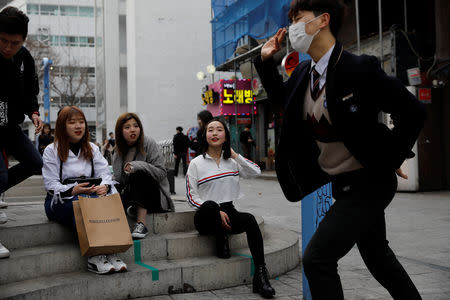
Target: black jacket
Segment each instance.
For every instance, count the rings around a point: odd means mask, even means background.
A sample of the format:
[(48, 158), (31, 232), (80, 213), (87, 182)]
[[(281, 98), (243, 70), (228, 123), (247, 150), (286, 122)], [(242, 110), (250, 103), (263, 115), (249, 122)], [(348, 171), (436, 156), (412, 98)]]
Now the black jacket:
[(39, 111), (37, 96), (39, 92), (39, 88), (38, 79), (35, 70), (35, 62), (29, 51), (23, 46), (12, 59), (6, 60), (0, 54), (0, 101), (8, 103), (8, 125), (14, 125), (21, 124), (24, 120), (24, 115), (31, 117), (34, 111)]
[(187, 136), (182, 133), (178, 133), (174, 135), (173, 140), (173, 150), (174, 154), (186, 154), (189, 146), (189, 140)]
[[(423, 106), (404, 86), (397, 78), (387, 76), (376, 57), (364, 55), (357, 56), (345, 51), (340, 43), (336, 42), (327, 70), (326, 89), (327, 106), (331, 122), (340, 139), (352, 154), (363, 166), (374, 171), (393, 170), (399, 168), (405, 159), (415, 156), (411, 151), (425, 120), (425, 111)], [(275, 60), (269, 59), (263, 63), (259, 55), (255, 60), (255, 65), (270, 101), (282, 106), (284, 114), (276, 157), (276, 170), (279, 181), (286, 198), (291, 201), (298, 201), (329, 181), (329, 176), (322, 171), (317, 161), (319, 150), (316, 142), (304, 127), (303, 121), (303, 101), (310, 75), (311, 60), (301, 62), (294, 71), (288, 81), (284, 83), (276, 68)], [(390, 113), (394, 124), (392, 130), (378, 120), (379, 111)]]

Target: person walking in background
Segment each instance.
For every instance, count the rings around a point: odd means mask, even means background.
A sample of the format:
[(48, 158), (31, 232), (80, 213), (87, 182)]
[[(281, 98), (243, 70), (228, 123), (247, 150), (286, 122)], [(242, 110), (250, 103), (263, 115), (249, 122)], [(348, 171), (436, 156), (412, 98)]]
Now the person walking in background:
[[(287, 29), (279, 29), (275, 36), (265, 43), (254, 63), (270, 101), (284, 108), (283, 120), (276, 157), (276, 169), (279, 182), (287, 199), (291, 201), (298, 201), (326, 183), (332, 182), (332, 194), (335, 201), (319, 225), (303, 254), (303, 265), (313, 299), (344, 299), (342, 287), (337, 268), (339, 260), (347, 254), (356, 244), (367, 267), (378, 282), (385, 287), (394, 299), (421, 299), (417, 289), (389, 246), (386, 237), (385, 210), (394, 197), (397, 186), (396, 175), (408, 178), (399, 170), (404, 160), (414, 156), (411, 150), (424, 123), (425, 115), (424, 107), (403, 85), (397, 78), (387, 76), (376, 57), (364, 55), (358, 56), (345, 51), (336, 38), (343, 19), (343, 8), (338, 0), (292, 0), (289, 15), (292, 24), (289, 28), (290, 45), (297, 51), (309, 54), (311, 59), (299, 63), (286, 84), (278, 72), (273, 56), (279, 51)], [(394, 127), (390, 129), (377, 119), (380, 112), (391, 113)]]
[(105, 159), (107, 160), (109, 166), (112, 162), (112, 156), (113, 148), (110, 143), (110, 141), (109, 139), (105, 139), (102, 146), (102, 153)]
[(176, 133), (173, 138), (173, 147), (175, 162), (174, 173), (176, 174), (173, 176), (177, 177), (180, 161), (182, 161), (183, 167), (183, 175), (186, 175), (187, 169), (186, 157), (189, 146), (189, 141), (188, 137), (184, 134), (183, 133), (183, 128), (179, 126), (176, 129)]
[(251, 127), (250, 125), (246, 125), (244, 131), (241, 132), (240, 137), (240, 142), (243, 150), (243, 154), (245, 158), (251, 160), (252, 148), (255, 144), (255, 142), (251, 134)]
[(115, 147), (115, 143), (114, 134), (115, 133), (111, 132), (109, 134), (109, 140), (108, 138), (109, 145), (113, 148)]
[(38, 146), (40, 154), (43, 155), (43, 153), (45, 149), (49, 144), (53, 143), (54, 139), (54, 138), (51, 132), (51, 125), (47, 123), (43, 125), (42, 135), (39, 135), (38, 142)]
[(176, 211), (170, 195), (169, 184), (164, 159), (156, 142), (151, 138), (144, 135), (143, 126), (138, 116), (134, 113), (125, 113), (119, 116), (115, 127), (116, 145), (113, 157), (113, 165), (114, 179), (119, 183), (119, 187), (124, 205), (127, 209), (127, 214), (138, 219), (132, 230), (132, 237), (135, 239), (142, 239), (148, 234), (148, 230), (146, 226), (146, 217), (148, 212), (154, 213), (161, 212)]
[[(40, 174), (42, 166), (42, 158), (37, 149), (23, 132), (20, 126), (26, 114), (35, 126), (35, 135), (42, 131), (43, 123), (40, 117), (37, 96), (39, 92), (38, 78), (35, 71), (35, 61), (27, 49), (23, 45), (27, 36), (29, 19), (23, 12), (14, 7), (8, 6), (0, 12), (0, 140), (0, 153), (6, 153), (13, 156), (19, 163), (8, 169), (5, 159), (0, 159), (0, 194), (35, 174)], [(9, 257), (9, 251), (0, 243), (0, 257)], [(8, 220), (6, 215), (3, 211), (0, 215), (0, 222), (4, 223)]]
[(203, 142), (202, 140), (205, 126), (209, 121), (213, 119), (213, 115), (207, 110), (201, 110), (197, 115), (197, 121), (199, 129), (198, 129), (197, 133), (197, 137), (191, 141), (189, 147), (196, 152), (196, 156), (200, 155), (201, 151), (201, 146)]
[(210, 122), (205, 124), (205, 128), (200, 155), (193, 159), (189, 166), (186, 178), (187, 199), (189, 204), (197, 210), (194, 217), (194, 224), (200, 234), (211, 234), (215, 237), (217, 256), (221, 258), (230, 258), (231, 256), (228, 238), (228, 234), (236, 234), (246, 232), (248, 244), (253, 258), (256, 269), (253, 279), (253, 292), (261, 294), (265, 298), (271, 298), (276, 294), (270, 284), (265, 264), (263, 240), (258, 224), (253, 215), (237, 211), (233, 203), (241, 198), (239, 180), (240, 176), (247, 177), (256, 176), (262, 173), (257, 165), (234, 152), (230, 144), (230, 133), (225, 123), (218, 118), (214, 118)]
[[(73, 207), (73, 201), (78, 200), (79, 195), (90, 195), (94, 197), (117, 193), (108, 164), (95, 144), (89, 142), (90, 136), (85, 116), (82, 110), (75, 106), (66, 106), (59, 113), (55, 128), (55, 142), (47, 146), (44, 151), (42, 173), (47, 194), (44, 205), (47, 218), (75, 230), (76, 226)], [(98, 255), (89, 257), (87, 262), (89, 271), (99, 274), (126, 271), (128, 266), (115, 254), (109, 255)], [(71, 178), (77, 178), (82, 176), (100, 179), (100, 184), (96, 185), (88, 183), (69, 183)]]

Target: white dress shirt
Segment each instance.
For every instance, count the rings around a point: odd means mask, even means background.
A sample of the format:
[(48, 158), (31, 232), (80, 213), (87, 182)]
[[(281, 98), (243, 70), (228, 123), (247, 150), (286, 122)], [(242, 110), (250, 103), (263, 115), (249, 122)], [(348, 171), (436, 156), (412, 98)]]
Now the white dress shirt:
[[(57, 146), (54, 142), (45, 148), (43, 156), (43, 164), (42, 173), (44, 181), (44, 186), (47, 191), (53, 191), (52, 206), (57, 201), (62, 201), (62, 199), (70, 199), (74, 196), (65, 197), (61, 197), (61, 193), (66, 191), (76, 185), (76, 183), (64, 185), (60, 181), (60, 168), (61, 162), (58, 156)], [(84, 176), (89, 177), (91, 176), (92, 165), (90, 161), (85, 160), (81, 155), (81, 148), (77, 156), (70, 149), (67, 160), (63, 162), (62, 175), (62, 182), (67, 178)], [(90, 143), (90, 145), (93, 151), (94, 177), (98, 177), (102, 178), (101, 185), (106, 184), (111, 186), (110, 193), (118, 193), (114, 186), (115, 181), (112, 179), (112, 175), (107, 162), (101, 153), (97, 145)]]
[[(320, 59), (316, 64), (311, 58), (311, 71), (314, 66), (316, 70), (320, 75), (319, 88), (319, 91), (325, 85), (326, 81), (327, 69), (330, 57), (335, 46), (335, 43)], [(311, 87), (311, 90), (313, 90), (313, 86), (314, 82), (313, 77), (313, 73), (312, 71), (310, 75), (311, 77), (310, 83)]]

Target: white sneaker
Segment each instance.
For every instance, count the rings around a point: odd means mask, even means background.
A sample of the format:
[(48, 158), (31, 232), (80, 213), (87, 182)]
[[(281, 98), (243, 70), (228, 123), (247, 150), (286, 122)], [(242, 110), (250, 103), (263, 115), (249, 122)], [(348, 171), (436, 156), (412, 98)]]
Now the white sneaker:
[(117, 273), (118, 272), (126, 272), (127, 270), (127, 266), (120, 258), (117, 254), (109, 254), (111, 255), (107, 255), (108, 261), (109, 263), (113, 265)]
[(0, 209), (3, 208), (9, 207), (8, 206), (8, 204), (2, 199), (0, 199)]
[(7, 222), (8, 221), (8, 217), (7, 217), (6, 213), (2, 212), (0, 212), (0, 224), (3, 224)]
[(9, 250), (0, 243), (0, 258), (7, 258), (11, 255), (10, 254)]
[(115, 270), (114, 266), (109, 262), (107, 256), (105, 255), (99, 255), (95, 256), (92, 256), (88, 258), (88, 270), (97, 274), (106, 274), (114, 272)]

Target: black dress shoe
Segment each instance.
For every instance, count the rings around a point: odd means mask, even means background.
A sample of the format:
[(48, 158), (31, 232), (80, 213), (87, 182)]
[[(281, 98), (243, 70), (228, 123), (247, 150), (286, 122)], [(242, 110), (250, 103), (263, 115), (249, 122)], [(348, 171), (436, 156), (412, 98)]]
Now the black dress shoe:
[(226, 259), (231, 257), (228, 235), (224, 235), (223, 237), (216, 237), (216, 243), (217, 257), (221, 258)]
[(272, 298), (275, 294), (275, 290), (272, 288), (268, 279), (267, 268), (266, 270), (265, 265), (258, 265), (260, 266), (256, 266), (256, 268), (255, 273), (253, 279), (253, 293), (258, 293), (264, 298), (268, 299)]

